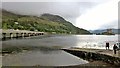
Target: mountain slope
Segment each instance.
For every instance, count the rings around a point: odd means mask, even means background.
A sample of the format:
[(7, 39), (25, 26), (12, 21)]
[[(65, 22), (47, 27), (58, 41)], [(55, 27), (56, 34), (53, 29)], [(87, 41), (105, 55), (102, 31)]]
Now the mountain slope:
[[(106, 32), (108, 30), (106, 29), (101, 29), (97, 30), (90, 30), (91, 33), (97, 33), (95, 34)], [(112, 29), (112, 32), (115, 34), (120, 34), (120, 29)]]
[(16, 29), (23, 30), (38, 31), (49, 32), (53, 33), (51, 32), (60, 33), (65, 33), (80, 34), (90, 34), (90, 32), (86, 30), (75, 27), (74, 25), (67, 21), (63, 18), (57, 15), (47, 14), (43, 14), (39, 17), (34, 16), (22, 15), (15, 14), (4, 10), (2, 10), (2, 29)]

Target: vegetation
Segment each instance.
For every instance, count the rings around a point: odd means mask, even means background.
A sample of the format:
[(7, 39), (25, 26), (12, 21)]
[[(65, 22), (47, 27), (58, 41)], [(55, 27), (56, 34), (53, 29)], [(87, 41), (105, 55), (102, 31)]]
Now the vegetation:
[(2, 10), (2, 29), (13, 29), (17, 30), (15, 29), (23, 30), (38, 31), (45, 32), (54, 33), (58, 33), (62, 34), (60, 33), (73, 34), (90, 34), (90, 32), (86, 30), (76, 27), (74, 25), (67, 21), (63, 18), (57, 15), (48, 14), (44, 14), (39, 17), (35, 16), (21, 15), (16, 14), (9, 12), (5, 10)]

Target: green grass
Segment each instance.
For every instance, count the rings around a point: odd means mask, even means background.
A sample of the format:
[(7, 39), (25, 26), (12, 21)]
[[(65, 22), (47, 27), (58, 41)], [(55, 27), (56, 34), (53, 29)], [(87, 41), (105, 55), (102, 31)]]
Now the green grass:
[[(64, 34), (62, 33), (66, 34), (64, 33), (69, 34), (90, 34), (90, 32), (84, 29), (76, 27), (71, 23), (67, 21), (63, 18), (57, 15), (48, 14), (44, 14), (40, 17), (33, 16), (21, 15), (16, 14), (3, 10), (2, 13), (2, 29), (14, 29), (25, 30), (36, 31), (47, 32), (51, 33), (54, 32), (58, 34), (59, 33)], [(16, 23), (17, 21), (17, 25)]]

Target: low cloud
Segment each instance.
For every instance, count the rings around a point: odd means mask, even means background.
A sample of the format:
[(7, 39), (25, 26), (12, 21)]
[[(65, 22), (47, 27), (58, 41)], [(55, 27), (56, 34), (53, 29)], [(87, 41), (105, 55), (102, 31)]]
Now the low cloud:
[(3, 2), (2, 7), (7, 10), (10, 11), (20, 14), (27, 15), (34, 15), (39, 16), (44, 13), (48, 13), (62, 16), (63, 17), (67, 20), (74, 24), (75, 24), (76, 18), (82, 14), (83, 12), (84, 14), (86, 10), (91, 8), (95, 6), (97, 3), (91, 2)]
[[(83, 28), (88, 30), (90, 29), (94, 29), (92, 30), (96, 29), (101, 28), (99, 29), (103, 28), (114, 27), (119, 26), (112, 23), (110, 23), (114, 21), (115, 24), (115, 21), (113, 20), (117, 20), (116, 17), (117, 17), (116, 14), (116, 7), (114, 8), (115, 4), (114, 6), (114, 1), (110, 0), (105, 0), (107, 1), (101, 0), (86, 0), (83, 2), (3, 2), (2, 4), (2, 8), (9, 11), (20, 14), (25, 15), (32, 15), (39, 16), (44, 13), (48, 13), (56, 15), (59, 15), (66, 19), (68, 21), (69, 21), (78, 27)], [(105, 18), (104, 14), (105, 16), (106, 14), (106, 18), (104, 21), (103, 18)], [(107, 27), (106, 24), (109, 24)], [(57, 0), (55, 1), (59, 1), (61, 0)], [(70, 0), (72, 1), (74, 0)], [(83, 0), (79, 0), (81, 1)], [(110, 18), (107, 18), (108, 17)]]
[[(77, 18), (76, 22), (76, 26), (81, 27), (88, 30), (92, 30), (106, 28), (106, 29), (111, 27), (112, 29), (113, 27), (116, 28), (118, 27), (117, 22), (114, 22), (115, 21), (119, 20), (118, 19), (118, 1), (117, 0), (115, 1), (112, 0), (112, 1), (107, 2), (94, 7), (94, 8), (91, 9), (86, 12), (88, 13), (83, 14), (79, 17)], [(110, 25), (108, 26), (105, 25)], [(112, 23), (113, 21), (114, 23)]]

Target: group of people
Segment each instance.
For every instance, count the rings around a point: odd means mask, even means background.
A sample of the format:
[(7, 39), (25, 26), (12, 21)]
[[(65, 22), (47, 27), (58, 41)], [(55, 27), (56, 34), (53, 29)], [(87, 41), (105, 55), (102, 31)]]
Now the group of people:
[[(118, 48), (115, 43), (113, 47), (114, 54), (116, 54), (116, 52)], [(109, 42), (106, 42), (106, 51), (108, 49), (109, 51)]]

